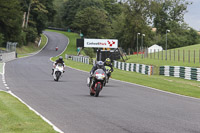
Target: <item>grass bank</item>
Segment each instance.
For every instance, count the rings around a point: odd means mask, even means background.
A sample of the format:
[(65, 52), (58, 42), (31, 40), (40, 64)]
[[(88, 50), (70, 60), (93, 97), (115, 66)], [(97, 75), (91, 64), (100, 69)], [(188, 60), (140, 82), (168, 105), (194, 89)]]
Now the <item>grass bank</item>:
[[(143, 75), (139, 73), (134, 72), (130, 72), (124, 71), (118, 69), (114, 69), (114, 71), (112, 74), (112, 78), (115, 79), (132, 83), (134, 83), (162, 90), (170, 92), (193, 97), (200, 98), (200, 84), (198, 81), (194, 81), (176, 78), (174, 77), (168, 77), (157, 75), (147, 76), (149, 75)], [(92, 65), (82, 64), (84, 63), (75, 62), (71, 60), (65, 60), (66, 64), (71, 67), (74, 68), (86, 71), (88, 71), (88, 76), (89, 74), (90, 69), (91, 71)]]
[(36, 45), (38, 44), (30, 43), (26, 46), (22, 46), (22, 47), (16, 49), (17, 55), (18, 53), (18, 58), (26, 56), (30, 56), (29, 55), (42, 49), (46, 43), (47, 41), (47, 39), (45, 35), (41, 34), (41, 43), (39, 47)]
[(31, 132), (44, 133), (55, 133), (54, 129), (48, 124), (44, 121), (32, 111), (31, 111), (23, 104), (18, 100), (9, 94), (5, 92), (0, 92), (0, 132), (3, 133), (27, 133)]
[[(167, 50), (167, 56), (167, 60), (165, 60), (165, 55), (166, 53), (164, 51), (163, 53), (161, 52), (152, 53), (148, 55), (148, 58), (142, 58), (142, 55), (134, 55), (128, 56), (128, 60), (125, 62), (130, 63), (136, 63), (152, 65), (157, 66), (162, 66), (166, 65), (175, 66), (179, 66), (196, 67), (200, 67), (199, 59), (200, 53), (200, 44), (195, 44), (197, 45), (193, 45), (179, 48)], [(163, 61), (162, 58), (162, 53), (163, 55)], [(171, 52), (171, 56), (170, 58), (170, 54)], [(195, 59), (195, 64), (194, 62)], [(154, 58), (155, 56), (155, 60)]]
[[(200, 84), (198, 81), (194, 81), (188, 80), (172, 77), (168, 77), (157, 75), (147, 76), (149, 75), (143, 75), (139, 73), (134, 72), (130, 72), (124, 71), (118, 69), (114, 69), (114, 71), (112, 74), (112, 78), (132, 83), (134, 83), (162, 90), (187, 96), (196, 97), (196, 98), (200, 98)], [(84, 63), (75, 62), (69, 59), (70, 60), (65, 60), (67, 66), (78, 69), (90, 72), (92, 65), (82, 64)], [(67, 47), (71, 47), (71, 50), (67, 49), (64, 53), (69, 54), (73, 48), (73, 47), (76, 48), (75, 38), (73, 37), (72, 39), (71, 36), (75, 33), (70, 33), (64, 32), (65, 35), (69, 38), (70, 42), (69, 46)], [(152, 60), (145, 62), (145, 60), (140, 60), (138, 56), (135, 60), (135, 58), (133, 59), (134, 61), (133, 62), (147, 64), (152, 64)], [(154, 62), (155, 64), (158, 63), (159, 65), (163, 65), (166, 63), (159, 63), (160, 61), (156, 62)], [(62, 33), (63, 32), (57, 31), (53, 31), (56, 32)], [(132, 62), (132, 61), (129, 60), (129, 62)]]

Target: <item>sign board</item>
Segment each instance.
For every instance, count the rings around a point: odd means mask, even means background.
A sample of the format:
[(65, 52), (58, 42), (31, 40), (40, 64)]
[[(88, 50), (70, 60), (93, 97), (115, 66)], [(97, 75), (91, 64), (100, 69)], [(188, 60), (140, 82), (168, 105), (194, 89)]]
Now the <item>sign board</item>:
[(118, 40), (116, 39), (84, 39), (84, 47), (100, 48), (118, 48)]

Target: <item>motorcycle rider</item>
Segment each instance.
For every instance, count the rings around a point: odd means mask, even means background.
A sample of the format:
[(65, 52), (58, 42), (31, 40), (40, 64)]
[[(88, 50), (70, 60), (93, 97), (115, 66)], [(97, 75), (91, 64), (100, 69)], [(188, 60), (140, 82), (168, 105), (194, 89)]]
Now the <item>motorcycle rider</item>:
[(110, 58), (106, 58), (105, 63), (104, 61), (104, 66), (108, 66), (112, 69), (110, 69), (110, 73), (106, 76), (108, 76), (108, 79), (111, 75), (111, 72), (113, 72), (113, 67), (111, 61), (111, 59)]
[(97, 69), (101, 69), (105, 72), (106, 72), (105, 65), (104, 67), (104, 62), (102, 61), (98, 61), (93, 67), (90, 72), (90, 73), (92, 76)]
[[(55, 68), (58, 63), (61, 63), (63, 66), (64, 68), (65, 64), (63, 60), (63, 57), (61, 56), (60, 55), (59, 59), (56, 60), (53, 65), (52, 74), (53, 76), (54, 70)], [(63, 73), (65, 72), (64, 70)]]
[[(104, 62), (102, 61), (98, 61), (93, 67), (90, 72), (90, 78), (89, 76), (90, 80), (89, 86), (90, 85), (92, 80), (92, 76), (97, 69), (102, 69), (106, 74), (106, 68), (105, 70)], [(92, 84), (92, 88), (94, 88), (94, 84)]]

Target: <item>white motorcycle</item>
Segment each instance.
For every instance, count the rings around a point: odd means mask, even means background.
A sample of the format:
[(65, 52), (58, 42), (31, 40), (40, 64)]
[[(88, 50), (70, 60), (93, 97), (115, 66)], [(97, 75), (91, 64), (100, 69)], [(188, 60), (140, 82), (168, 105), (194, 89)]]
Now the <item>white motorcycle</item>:
[(53, 76), (55, 81), (58, 81), (64, 72), (64, 67), (62, 63), (59, 63), (55, 66)]

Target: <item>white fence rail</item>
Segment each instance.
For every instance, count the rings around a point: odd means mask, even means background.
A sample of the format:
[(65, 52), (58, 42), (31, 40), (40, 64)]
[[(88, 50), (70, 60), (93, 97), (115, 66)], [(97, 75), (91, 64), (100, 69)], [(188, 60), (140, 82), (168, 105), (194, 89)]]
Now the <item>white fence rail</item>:
[(149, 75), (153, 75), (153, 66), (150, 66), (142, 64), (128, 63), (116, 61), (114, 61), (114, 66), (115, 68), (127, 71), (130, 71), (144, 74)]
[(161, 72), (159, 73), (160, 75), (169, 76), (177, 77), (186, 79), (191, 80), (193, 80), (200, 81), (200, 68), (185, 67), (181, 66), (161, 66), (159, 71)]
[(79, 56), (71, 56), (72, 60), (77, 62), (81, 62), (87, 64), (89, 64), (89, 57)]

